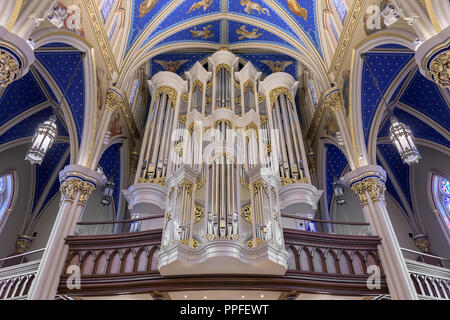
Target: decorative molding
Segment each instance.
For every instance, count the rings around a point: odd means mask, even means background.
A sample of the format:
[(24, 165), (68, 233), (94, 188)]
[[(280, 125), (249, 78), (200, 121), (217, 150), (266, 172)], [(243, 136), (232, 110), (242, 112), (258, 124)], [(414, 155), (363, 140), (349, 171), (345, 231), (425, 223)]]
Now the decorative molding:
[(93, 0), (87, 0), (83, 2), (85, 3), (90, 20), (91, 24), (93, 28), (105, 61), (105, 63), (109, 73), (109, 75), (111, 78), (118, 69), (110, 45), (109, 40), (104, 30), (103, 24), (99, 16), (97, 6)]
[(92, 193), (95, 190), (96, 186), (90, 182), (81, 179), (76, 177), (69, 177), (61, 183), (60, 189), (61, 193), (61, 203), (65, 202), (69, 202), (73, 203), (78, 193), (79, 195), (78, 201), (77, 205), (81, 206), (85, 206), (89, 197)]
[(445, 51), (436, 56), (436, 58), (431, 62), (430, 67), (430, 71), (432, 79), (440, 86), (444, 88), (450, 88), (450, 51)]
[(334, 76), (336, 78), (341, 69), (344, 59), (349, 48), (354, 35), (357, 28), (357, 23), (362, 13), (363, 8), (366, 0), (355, 0), (355, 3), (349, 16), (347, 17), (346, 24), (340, 38), (339, 42), (338, 47), (335, 54), (331, 69)]
[(5, 88), (17, 78), (19, 71), (19, 64), (15, 58), (12, 55), (5, 51), (0, 49), (0, 86)]

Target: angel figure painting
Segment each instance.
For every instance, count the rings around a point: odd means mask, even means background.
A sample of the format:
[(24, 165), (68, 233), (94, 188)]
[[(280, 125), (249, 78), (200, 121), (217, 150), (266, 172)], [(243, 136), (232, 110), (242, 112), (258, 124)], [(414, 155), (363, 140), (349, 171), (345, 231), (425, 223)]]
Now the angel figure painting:
[(214, 35), (211, 31), (210, 28), (213, 26), (209, 25), (202, 28), (204, 29), (201, 30), (197, 30), (195, 26), (194, 29), (190, 30), (194, 38), (209, 39), (213, 37), (214, 37)]
[(141, 18), (143, 17), (153, 9), (158, 2), (158, 0), (145, 0), (140, 4), (139, 11), (139, 17)]
[(281, 61), (283, 62), (277, 61), (265, 60), (261, 60), (261, 62), (268, 66), (273, 73), (278, 72), (284, 72), (284, 71), (289, 65), (293, 64), (293, 61)]
[(290, 11), (294, 14), (301, 17), (306, 20), (308, 16), (308, 11), (304, 8), (300, 6), (297, 0), (286, 0), (288, 6)]
[(162, 66), (165, 71), (176, 73), (180, 67), (182, 65), (188, 61), (189, 60), (181, 60), (171, 61), (157, 60), (153, 60), (157, 63)]
[(203, 8), (203, 11), (206, 11), (209, 6), (213, 3), (213, 0), (202, 0), (197, 2), (192, 5), (187, 13), (189, 14), (190, 13), (197, 10), (198, 9)]

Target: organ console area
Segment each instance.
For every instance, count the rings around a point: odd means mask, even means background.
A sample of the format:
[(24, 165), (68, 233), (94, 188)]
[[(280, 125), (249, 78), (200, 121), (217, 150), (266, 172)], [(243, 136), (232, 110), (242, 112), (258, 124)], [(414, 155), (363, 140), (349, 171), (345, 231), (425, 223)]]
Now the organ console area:
[(158, 260), (159, 272), (164, 275), (226, 273), (253, 274), (285, 274), (288, 258), (283, 236), (283, 226), (290, 223), (289, 219), (282, 218), (283, 213), (300, 217), (313, 217), (317, 208), (317, 203), (322, 193), (311, 184), (304, 144), (295, 104), (298, 82), (288, 73), (276, 72), (261, 80), (262, 74), (249, 62), (239, 69), (239, 58), (229, 51), (221, 50), (211, 55), (203, 66), (199, 61), (185, 75), (185, 79), (172, 72), (158, 72), (148, 83), (152, 96), (151, 107), (145, 130), (135, 182), (125, 193), (131, 213), (136, 217), (164, 215), (164, 218), (143, 221), (140, 230), (163, 228), (163, 234)]

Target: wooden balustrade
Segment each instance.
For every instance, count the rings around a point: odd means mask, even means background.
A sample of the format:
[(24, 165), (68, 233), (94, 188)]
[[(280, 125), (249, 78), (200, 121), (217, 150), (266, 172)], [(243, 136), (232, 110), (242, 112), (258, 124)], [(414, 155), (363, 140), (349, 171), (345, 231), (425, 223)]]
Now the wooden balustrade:
[[(134, 292), (225, 289), (270, 290), (284, 291), (327, 292), (331, 294), (343, 294), (376, 295), (388, 292), (383, 276), (380, 290), (368, 290), (366, 282), (368, 277), (367, 266), (375, 264), (382, 270), (377, 253), (378, 237), (369, 237), (332, 235), (291, 230), (284, 230), (286, 247), (291, 254), (288, 272), (283, 276), (222, 275), (162, 277), (157, 270), (157, 256), (159, 249), (162, 229), (135, 233), (95, 236), (73, 236), (66, 239), (69, 250), (59, 288), (59, 293), (77, 296), (92, 295), (109, 295)], [(81, 290), (70, 290), (67, 286), (66, 282), (70, 274), (66, 273), (67, 268), (72, 265), (79, 266), (81, 277)]]

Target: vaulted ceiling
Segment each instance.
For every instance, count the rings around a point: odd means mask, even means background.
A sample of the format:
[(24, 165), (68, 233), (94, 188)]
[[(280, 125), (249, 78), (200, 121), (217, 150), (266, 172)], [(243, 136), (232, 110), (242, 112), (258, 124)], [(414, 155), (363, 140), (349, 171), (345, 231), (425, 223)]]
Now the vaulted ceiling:
[[(189, 0), (179, 1), (133, 0), (129, 3), (131, 16), (126, 44), (125, 55), (131, 51), (143, 48), (150, 50), (166, 44), (195, 42), (200, 43), (209, 43), (219, 45), (227, 45), (249, 43), (272, 44), (290, 49), (302, 47), (306, 49), (313, 49), (320, 53), (322, 52), (319, 34), (317, 14), (318, 10), (316, 1), (279, 0), (249, 1), (250, 5), (245, 1), (218, 0), (196, 1)], [(146, 6), (152, 9), (143, 10)]]

